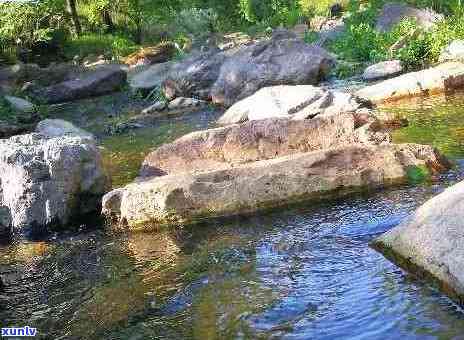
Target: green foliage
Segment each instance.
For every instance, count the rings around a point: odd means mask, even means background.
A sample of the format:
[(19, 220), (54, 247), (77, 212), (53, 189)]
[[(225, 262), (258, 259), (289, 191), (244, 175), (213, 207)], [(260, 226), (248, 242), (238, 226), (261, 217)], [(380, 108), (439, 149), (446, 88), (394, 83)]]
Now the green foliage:
[(419, 184), (424, 182), (430, 178), (430, 173), (427, 167), (425, 166), (408, 166), (406, 170), (408, 181), (411, 184)]
[(0, 120), (12, 121), (14, 119), (14, 115), (15, 115), (13, 110), (7, 101), (1, 96), (0, 97)]
[(7, 42), (27, 47), (33, 46), (36, 42), (46, 41), (51, 39), (53, 31), (61, 26), (65, 19), (63, 16), (64, 0), (45, 0), (36, 2), (0, 2), (0, 42)]
[(218, 14), (212, 9), (208, 9), (190, 8), (182, 10), (176, 17), (175, 22), (177, 28), (180, 33), (186, 34), (192, 38), (195, 38), (199, 40), (203, 40), (207, 38), (210, 34), (214, 32), (217, 25), (216, 24), (218, 20)]
[(281, 25), (289, 27), (293, 26), (298, 23), (304, 21), (304, 14), (298, 2), (299, 1), (287, 0), (273, 0), (269, 1), (249, 0), (239, 0), (239, 7), (241, 15), (249, 22), (255, 24), (260, 23), (264, 26), (270, 26), (275, 27)]
[[(400, 59), (407, 69), (417, 69), (437, 61), (442, 50), (451, 40), (464, 38), (464, 12), (451, 5), (452, 1), (447, 3), (447, 10), (455, 13), (438, 24), (430, 31), (425, 31), (419, 28), (414, 20), (404, 20), (395, 27), (391, 32), (379, 33), (374, 29), (375, 19), (379, 10), (383, 4), (383, 0), (374, 0), (363, 7), (356, 1), (351, 1), (348, 8), (351, 14), (346, 21), (347, 29), (346, 33), (333, 42), (327, 47), (342, 58), (350, 61), (365, 62), (377, 62), (393, 58)], [(415, 1), (414, 5), (444, 9), (444, 4), (428, 0)], [(399, 49), (391, 49), (395, 44), (403, 41)]]
[(95, 55), (93, 56), (104, 55), (108, 57), (113, 56), (117, 58), (126, 56), (136, 51), (140, 47), (129, 39), (121, 35), (101, 34), (86, 34), (68, 41), (64, 48), (66, 55), (70, 59), (77, 55), (82, 56)]

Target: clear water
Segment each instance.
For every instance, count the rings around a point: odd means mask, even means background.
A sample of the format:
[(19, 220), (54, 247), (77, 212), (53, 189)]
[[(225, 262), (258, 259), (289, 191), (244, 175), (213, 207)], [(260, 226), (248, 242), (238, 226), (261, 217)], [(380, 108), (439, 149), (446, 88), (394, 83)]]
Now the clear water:
[[(283, 209), (267, 214), (244, 217), (155, 234), (111, 235), (98, 229), (75, 234), (54, 235), (49, 239), (37, 242), (19, 241), (0, 245), (0, 273), (7, 287), (0, 295), (0, 325), (36, 326), (43, 339), (464, 339), (464, 312), (446, 297), (426, 284), (405, 273), (367, 246), (371, 239), (396, 225), (427, 199), (464, 177), (463, 164), (458, 161), (458, 166), (438, 182), (415, 187), (408, 186), (320, 204), (309, 203)], [(460, 133), (450, 133), (464, 127), (464, 96), (408, 104), (397, 110), (411, 118), (411, 126), (395, 134), (395, 140), (432, 143), (454, 158), (462, 157)], [(208, 114), (200, 113), (198, 122), (193, 116), (170, 123), (172, 128), (189, 126), (186, 130), (195, 129), (197, 124), (208, 125)], [(110, 152), (126, 144), (114, 142), (105, 144)]]

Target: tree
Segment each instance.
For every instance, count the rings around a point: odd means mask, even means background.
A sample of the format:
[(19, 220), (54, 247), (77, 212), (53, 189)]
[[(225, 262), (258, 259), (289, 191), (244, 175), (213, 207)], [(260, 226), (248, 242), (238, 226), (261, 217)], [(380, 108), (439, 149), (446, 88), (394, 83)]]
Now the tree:
[(76, 5), (76, 1), (74, 0), (67, 0), (67, 8), (71, 18), (75, 31), (76, 35), (80, 35), (82, 32), (80, 21), (77, 12)]

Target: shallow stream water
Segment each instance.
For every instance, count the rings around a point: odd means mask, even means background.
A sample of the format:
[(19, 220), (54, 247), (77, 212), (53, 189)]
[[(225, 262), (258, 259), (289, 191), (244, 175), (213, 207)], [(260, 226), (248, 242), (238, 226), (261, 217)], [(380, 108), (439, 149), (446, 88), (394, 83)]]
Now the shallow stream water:
[[(42, 241), (17, 241), (0, 245), (0, 273), (6, 285), (5, 291), (0, 293), (0, 326), (36, 326), (42, 339), (401, 339), (464, 339), (464, 312), (441, 293), (402, 271), (367, 246), (373, 238), (395, 226), (426, 200), (464, 177), (464, 113), (464, 94), (451, 97), (440, 97), (397, 105), (388, 109), (409, 117), (410, 126), (394, 133), (395, 141), (433, 144), (456, 161), (457, 166), (437, 182), (354, 196), (333, 202), (303, 204), (249, 217), (243, 217), (156, 234), (110, 235), (93, 225), (81, 232), (53, 235)], [(208, 127), (217, 115), (212, 110), (158, 122), (156, 126), (102, 139), (106, 160), (117, 175), (115, 185), (127, 183), (135, 176), (141, 160), (150, 148), (190, 131)]]

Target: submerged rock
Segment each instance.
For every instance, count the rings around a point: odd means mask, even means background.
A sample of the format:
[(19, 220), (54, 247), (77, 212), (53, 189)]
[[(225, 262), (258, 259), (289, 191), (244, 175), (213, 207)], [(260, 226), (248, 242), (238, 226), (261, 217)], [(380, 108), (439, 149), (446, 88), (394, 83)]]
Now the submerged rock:
[(0, 140), (0, 206), (6, 214), (4, 220), (10, 220), (10, 227), (16, 230), (32, 228), (35, 232), (51, 225), (64, 226), (69, 223), (77, 223), (74, 219), (96, 211), (102, 196), (108, 188), (108, 179), (104, 173), (98, 148), (94, 139), (77, 135), (65, 135), (32, 133)]
[(391, 61), (386, 61), (375, 64), (370, 66), (366, 68), (363, 74), (363, 79), (369, 81), (373, 81), (380, 80), (397, 76), (403, 72), (403, 68), (400, 60), (389, 60)]
[(74, 79), (65, 81), (61, 83), (44, 88), (32, 90), (31, 95), (40, 101), (51, 104), (66, 102), (98, 96), (114, 92), (121, 89), (126, 83), (127, 74), (119, 65), (108, 65), (96, 68), (95, 70), (84, 72)]
[(428, 95), (436, 93), (444, 92), (464, 87), (464, 64), (457, 62), (448, 62), (425, 70), (409, 73), (365, 87), (357, 91), (355, 95), (363, 100), (375, 103), (381, 103), (398, 100), (404, 98), (416, 96)]
[(391, 31), (395, 26), (405, 19), (412, 19), (416, 21), (419, 26), (425, 29), (430, 29), (440, 20), (444, 19), (444, 16), (430, 9), (419, 9), (400, 3), (386, 3), (383, 7), (377, 19), (376, 30), (383, 32)]
[(373, 241), (372, 246), (398, 265), (413, 274), (429, 279), (453, 299), (462, 304), (464, 303), (464, 227), (463, 223), (464, 201), (464, 181), (449, 188), (439, 195), (431, 199), (422, 206), (407, 220), (397, 227)]
[(351, 114), (342, 114), (329, 117), (320, 117), (309, 120), (297, 121), (286, 118), (252, 121), (242, 124), (230, 125), (226, 127), (194, 132), (184, 136), (171, 143), (162, 146), (148, 155), (143, 163), (141, 172), (141, 176), (158, 176), (176, 173), (197, 171), (202, 172), (225, 168), (230, 168), (239, 164), (285, 156), (292, 154), (332, 148), (338, 146), (356, 143), (369, 143), (376, 144), (389, 141), (388, 134), (375, 130), (376, 126), (368, 124), (365, 128), (358, 128), (356, 118)]
[(212, 88), (211, 95), (213, 102), (229, 107), (236, 102), (253, 94), (258, 90), (264, 87), (276, 85), (295, 85), (306, 84), (315, 85), (327, 75), (335, 63), (332, 57), (322, 48), (314, 45), (308, 45), (302, 40), (279, 33), (270, 40), (261, 42), (243, 49), (226, 60), (222, 66), (217, 80)]
[(271, 118), (290, 118), (302, 120), (314, 117), (318, 115), (330, 115), (355, 111), (362, 105), (351, 94), (329, 90), (309, 85), (303, 85), (293, 86), (284, 85), (280, 86), (274, 86), (261, 89), (254, 94), (238, 102), (228, 109), (225, 113), (217, 122), (221, 125), (225, 125), (243, 122), (250, 120), (257, 120)]
[(67, 121), (59, 119), (45, 119), (37, 124), (36, 128), (36, 132), (47, 138), (51, 138), (65, 136), (69, 136), (87, 138), (92, 139), (95, 137), (90, 133), (73, 125), (73, 124)]
[(313, 199), (318, 200), (329, 197), (337, 197), (344, 194), (365, 189), (373, 189), (407, 182), (409, 169), (420, 167), (425, 167), (429, 164), (440, 160), (440, 156), (430, 147), (409, 144), (376, 146), (354, 145), (296, 154), (269, 160), (240, 164), (233, 168), (216, 170), (202, 173), (179, 173), (135, 182), (104, 196), (102, 213), (115, 222), (114, 227), (142, 230), (168, 225), (191, 224), (210, 218), (247, 213), (303, 200)]

